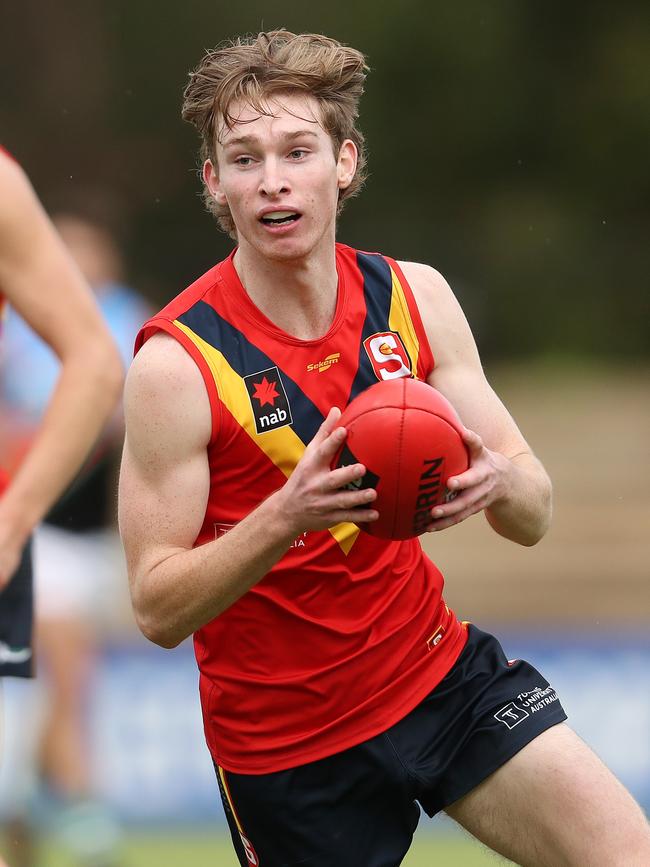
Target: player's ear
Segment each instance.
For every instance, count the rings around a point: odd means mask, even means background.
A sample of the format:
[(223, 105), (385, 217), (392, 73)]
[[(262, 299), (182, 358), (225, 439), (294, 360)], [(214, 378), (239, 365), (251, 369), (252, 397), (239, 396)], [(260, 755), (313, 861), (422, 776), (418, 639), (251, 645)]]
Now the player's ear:
[(339, 153), (337, 163), (337, 180), (339, 189), (345, 189), (349, 186), (353, 179), (357, 168), (358, 154), (357, 148), (352, 140), (346, 139), (342, 144)]
[(211, 160), (207, 159), (204, 164), (202, 172), (204, 183), (215, 200), (221, 207), (227, 205), (226, 197), (221, 188), (218, 171)]

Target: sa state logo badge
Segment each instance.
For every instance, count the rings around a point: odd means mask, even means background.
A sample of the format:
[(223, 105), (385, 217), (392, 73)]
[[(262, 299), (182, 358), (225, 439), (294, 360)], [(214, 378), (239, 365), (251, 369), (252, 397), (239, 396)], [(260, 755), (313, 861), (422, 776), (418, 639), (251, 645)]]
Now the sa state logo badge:
[(413, 375), (411, 359), (398, 332), (388, 331), (374, 334), (364, 340), (363, 345), (371, 363), (378, 380), (383, 381), (405, 377), (409, 377)]
[(265, 370), (245, 376), (244, 381), (252, 408), (257, 434), (262, 434), (291, 424), (293, 420), (289, 403), (278, 367), (272, 367)]

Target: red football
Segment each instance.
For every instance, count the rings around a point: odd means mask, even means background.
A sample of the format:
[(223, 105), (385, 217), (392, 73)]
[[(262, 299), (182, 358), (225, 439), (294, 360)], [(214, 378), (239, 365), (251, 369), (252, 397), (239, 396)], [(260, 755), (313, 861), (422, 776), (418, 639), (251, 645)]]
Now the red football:
[(405, 539), (420, 535), (431, 522), (431, 508), (451, 498), (446, 484), (449, 477), (465, 471), (469, 465), (468, 451), (461, 437), (463, 426), (454, 409), (444, 396), (424, 382), (409, 378), (400, 378), (375, 384), (363, 391), (346, 407), (339, 424), (347, 429), (347, 439), (331, 465), (338, 467), (362, 462), (367, 472), (355, 488), (375, 487), (378, 496), (371, 506), (380, 513), (377, 521), (358, 525), (374, 536), (392, 539)]

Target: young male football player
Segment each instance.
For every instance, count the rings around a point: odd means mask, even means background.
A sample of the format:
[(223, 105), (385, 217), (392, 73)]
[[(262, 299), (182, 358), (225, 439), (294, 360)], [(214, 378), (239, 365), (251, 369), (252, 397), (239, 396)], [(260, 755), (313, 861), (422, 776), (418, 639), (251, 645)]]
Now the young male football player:
[(421, 806), (431, 815), (442, 809), (486, 844), (519, 863), (530, 865), (640, 865), (650, 862), (650, 838), (641, 810), (570, 728), (552, 686), (525, 661), (508, 663), (496, 638), (460, 621), (442, 600), (442, 576), (415, 541), (383, 541), (360, 531), (358, 525), (375, 520), (374, 490), (354, 490), (366, 469), (357, 464), (331, 471), (331, 459), (346, 436), (337, 423), (341, 407), (374, 382), (407, 375), (426, 381), (446, 395), (462, 417), (472, 465), (449, 483), (458, 497), (433, 511), (429, 530), (442, 530), (482, 510), (496, 533), (527, 546), (544, 536), (552, 510), (549, 478), (505, 408), (485, 380), (470, 329), (447, 283), (433, 268), (354, 250), (335, 241), (337, 212), (361, 184), (366, 154), (356, 120), (367, 66), (361, 53), (325, 37), (276, 31), (234, 41), (207, 53), (187, 84), (183, 114), (201, 133), (205, 196), (220, 225), (237, 241), (235, 250), (171, 302), (141, 332), (126, 389), (127, 435), (121, 482), (121, 522), (137, 622), (150, 640), (170, 648), (194, 633), (206, 735), (241, 865), (398, 865), (409, 847)]

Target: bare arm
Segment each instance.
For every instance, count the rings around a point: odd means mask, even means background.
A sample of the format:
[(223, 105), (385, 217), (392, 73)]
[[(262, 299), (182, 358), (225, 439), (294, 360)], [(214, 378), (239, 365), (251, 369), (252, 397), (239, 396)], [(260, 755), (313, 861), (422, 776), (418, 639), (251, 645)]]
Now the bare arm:
[(22, 170), (4, 154), (0, 155), (0, 291), (23, 318), (49, 345), (61, 361), (61, 373), (32, 447), (0, 501), (0, 586), (7, 582), (17, 565), (20, 552), (30, 532), (60, 495), (78, 470), (117, 400), (122, 379), (122, 370), (118, 354), (99, 314), (91, 294), (55, 232)]
[(211, 430), (210, 407), (203, 380), (193, 360), (171, 336), (157, 333), (141, 348), (129, 372), (125, 392), (125, 413), (127, 432), (120, 479), (119, 512), (120, 530), (126, 553), (132, 601), (139, 628), (152, 642), (171, 648), (227, 609), (270, 570), (302, 531), (327, 528), (343, 521), (375, 520), (376, 511), (350, 512), (357, 504), (369, 504), (375, 497), (375, 491), (346, 492), (338, 489), (366, 472), (360, 464), (332, 471), (329, 465), (346, 432), (336, 426), (339, 410), (332, 410), (288, 481), (225, 535), (200, 547), (192, 548), (204, 521), (210, 481), (207, 451)]
[(524, 545), (534, 545), (547, 531), (551, 516), (551, 484), (546, 471), (534, 455), (510, 414), (486, 380), (472, 333), (460, 307), (444, 278), (428, 266), (403, 262), (404, 273), (413, 289), (437, 365), (428, 381), (451, 401), (467, 429), (466, 441), (472, 461), (469, 470), (450, 481), (450, 487), (459, 492), (456, 499), (434, 510), (431, 530), (444, 529), (482, 510), (493, 529), (503, 536)]

